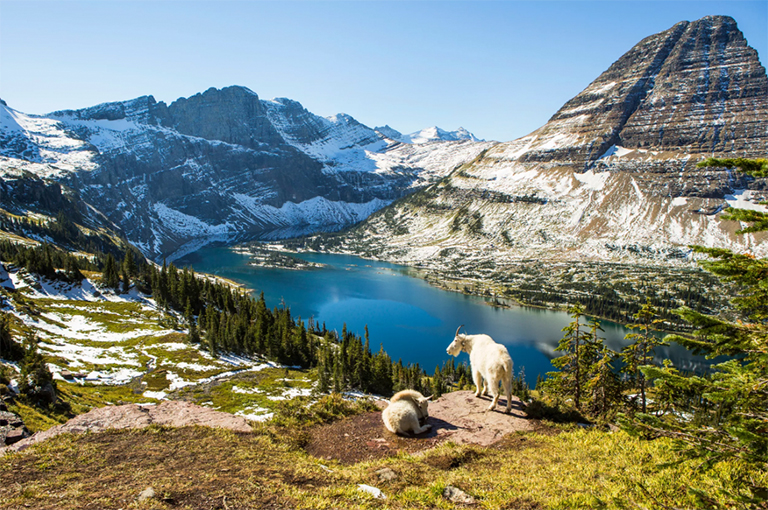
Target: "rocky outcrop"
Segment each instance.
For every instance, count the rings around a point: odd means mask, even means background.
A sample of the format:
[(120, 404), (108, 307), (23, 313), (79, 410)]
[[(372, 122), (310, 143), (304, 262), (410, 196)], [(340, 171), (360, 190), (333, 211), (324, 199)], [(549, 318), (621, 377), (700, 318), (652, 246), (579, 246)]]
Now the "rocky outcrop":
[(768, 78), (755, 50), (749, 46), (732, 18), (724, 16), (709, 16), (693, 22), (680, 22), (668, 30), (646, 38), (622, 56), (583, 91), (564, 105), (547, 124), (524, 139), (536, 138), (515, 160), (522, 162), (548, 162), (571, 165), (576, 171), (588, 169), (613, 146), (645, 150), (699, 154), (737, 153), (747, 157), (763, 156), (768, 149), (768, 127), (764, 121), (768, 116)]
[(55, 426), (43, 432), (39, 432), (8, 447), (8, 449), (16, 451), (22, 450), (34, 444), (64, 433), (97, 433), (109, 429), (143, 428), (153, 424), (166, 426), (179, 427), (194, 425), (228, 429), (238, 432), (248, 432), (252, 430), (244, 418), (202, 407), (188, 402), (176, 401), (164, 401), (157, 405), (141, 405), (131, 404), (98, 408), (73, 418), (64, 424)]
[(10, 446), (18, 443), (31, 435), (24, 423), (21, 417), (9, 411), (5, 403), (0, 402), (0, 451), (5, 446)]

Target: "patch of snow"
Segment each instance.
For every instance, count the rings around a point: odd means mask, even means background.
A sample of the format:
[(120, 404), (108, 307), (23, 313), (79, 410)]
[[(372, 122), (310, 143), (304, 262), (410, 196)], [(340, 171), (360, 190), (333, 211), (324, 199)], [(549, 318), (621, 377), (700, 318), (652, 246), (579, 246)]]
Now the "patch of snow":
[(591, 168), (589, 171), (582, 173), (575, 173), (574, 177), (583, 184), (586, 188), (597, 191), (605, 189), (606, 182), (610, 176), (610, 172), (607, 171), (595, 173)]
[(609, 82), (604, 84), (594, 84), (586, 90), (593, 94), (599, 95), (604, 93), (610, 90), (616, 86), (618, 82)]
[(283, 392), (282, 395), (272, 396), (266, 397), (271, 400), (276, 401), (288, 400), (296, 397), (303, 396), (310, 396), (312, 393), (312, 389), (290, 388)]
[(259, 388), (242, 388), (238, 386), (234, 386), (232, 387), (232, 391), (233, 393), (244, 394), (253, 394), (264, 393), (262, 392), (264, 391)]
[(726, 203), (731, 207), (741, 209), (751, 210), (761, 212), (768, 212), (768, 207), (760, 204), (753, 201), (754, 191), (750, 190), (745, 190), (735, 190), (733, 194), (724, 196)]
[(598, 158), (597, 160), (607, 158), (613, 156), (619, 158), (632, 153), (636, 151), (633, 149), (628, 149), (621, 146), (613, 145), (607, 149), (605, 153)]
[(153, 208), (161, 224), (175, 234), (184, 236), (193, 237), (220, 235), (227, 235), (231, 233), (232, 226), (228, 223), (213, 225), (204, 222), (196, 217), (186, 214), (171, 208), (160, 202), (153, 204)]
[(173, 365), (175, 368), (182, 369), (197, 371), (210, 371), (219, 369), (220, 367), (209, 365), (203, 365), (195, 363), (180, 362)]
[(257, 406), (251, 406), (239, 411), (233, 413), (237, 416), (241, 416), (250, 421), (260, 422), (264, 422), (270, 420), (274, 415), (274, 413), (269, 411), (268, 409)]
[(157, 399), (158, 400), (162, 400), (166, 398), (167, 394), (166, 392), (162, 391), (148, 391), (150, 390), (143, 392), (143, 396), (149, 398)]
[(688, 199), (685, 197), (676, 197), (672, 200), (671, 205), (676, 207), (688, 205), (687, 204)]
[(367, 493), (377, 499), (387, 499), (385, 494), (379, 489), (375, 487), (369, 485), (363, 484), (358, 484), (358, 489), (363, 492)]
[(452, 141), (469, 140), (475, 142), (480, 142), (485, 141), (478, 138), (473, 134), (461, 126), (456, 131), (447, 131), (435, 126), (434, 126), (406, 135), (402, 135), (398, 140), (405, 143), (416, 144), (421, 144), (438, 141)]
[(172, 351), (185, 350), (190, 348), (190, 345), (183, 343), (175, 342), (168, 343), (156, 344), (148, 346), (148, 348), (156, 349), (155, 348), (164, 350), (168, 351)]
[(124, 368), (109, 372), (93, 371), (86, 376), (86, 381), (107, 385), (120, 385), (128, 383), (133, 379), (143, 374), (143, 372)]

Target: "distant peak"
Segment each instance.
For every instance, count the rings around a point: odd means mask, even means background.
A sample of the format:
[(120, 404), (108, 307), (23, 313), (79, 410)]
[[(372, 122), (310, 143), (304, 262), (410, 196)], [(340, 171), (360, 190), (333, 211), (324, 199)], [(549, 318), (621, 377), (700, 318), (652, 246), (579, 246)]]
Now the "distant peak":
[(388, 125), (373, 128), (379, 135), (389, 139), (397, 141), (401, 141), (403, 135), (398, 131), (394, 129)]
[(461, 126), (456, 131), (447, 131), (437, 126), (433, 126), (410, 134), (403, 137), (408, 139), (408, 143), (412, 143), (417, 144), (438, 141), (459, 141), (463, 140), (480, 141), (485, 141), (478, 138), (473, 134)]

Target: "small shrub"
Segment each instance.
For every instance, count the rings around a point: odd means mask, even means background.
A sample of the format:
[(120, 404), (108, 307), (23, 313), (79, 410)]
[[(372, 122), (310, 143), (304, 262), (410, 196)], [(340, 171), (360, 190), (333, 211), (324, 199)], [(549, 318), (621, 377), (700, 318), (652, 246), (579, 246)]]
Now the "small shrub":
[(306, 426), (324, 423), (329, 423), (350, 416), (376, 410), (378, 410), (371, 400), (345, 400), (338, 392), (323, 397), (318, 401), (311, 404), (311, 397), (300, 397), (278, 402), (275, 411), (272, 423), (278, 426), (292, 427), (301, 426)]
[(535, 400), (525, 405), (525, 411), (529, 418), (542, 420), (546, 420), (561, 423), (580, 423), (589, 422), (579, 412), (574, 409), (561, 407), (556, 405), (550, 405), (541, 400)]
[(0, 365), (0, 384), (9, 385), (11, 379), (14, 374), (12, 368), (6, 365)]

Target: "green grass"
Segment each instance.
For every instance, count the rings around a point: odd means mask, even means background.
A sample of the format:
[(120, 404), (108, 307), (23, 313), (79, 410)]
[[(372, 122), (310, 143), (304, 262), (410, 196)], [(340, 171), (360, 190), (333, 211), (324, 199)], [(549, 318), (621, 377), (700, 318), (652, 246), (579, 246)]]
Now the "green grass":
[(50, 406), (43, 408), (28, 404), (18, 399), (7, 404), (10, 411), (20, 415), (29, 430), (35, 432), (46, 430), (51, 427), (65, 422), (74, 416), (85, 413), (94, 408), (106, 405), (146, 402), (153, 402), (154, 400), (144, 397), (128, 385), (112, 386), (81, 385), (57, 380), (57, 394), (61, 402), (59, 406)]
[[(696, 463), (679, 458), (667, 440), (641, 441), (623, 434), (571, 429), (556, 435), (525, 433), (511, 435), (494, 447), (463, 446), (447, 443), (420, 455), (401, 454), (387, 459), (348, 465), (314, 458), (263, 430), (248, 434), (194, 427), (176, 429), (153, 427), (149, 429), (57, 437), (21, 453), (0, 457), (0, 496), (5, 508), (82, 508), (92, 504), (102, 508), (344, 508), (357, 509), (380, 508), (467, 508), (444, 499), (442, 490), (450, 484), (475, 497), (477, 509), (511, 509), (750, 508), (748, 504), (735, 502), (736, 478), (749, 478), (755, 484), (768, 484), (765, 473), (727, 462), (702, 472), (696, 469)], [(358, 483), (379, 487), (388, 498), (380, 501), (358, 490)], [(160, 497), (140, 506), (135, 499), (146, 486), (152, 486)], [(387, 466), (397, 474), (396, 480), (381, 482), (374, 471)]]
[(243, 410), (259, 408), (274, 412), (280, 405), (281, 400), (273, 400), (268, 397), (279, 397), (291, 389), (310, 389), (316, 377), (313, 371), (297, 370), (288, 370), (288, 381), (284, 381), (286, 374), (286, 369), (268, 368), (257, 372), (244, 372), (201, 386), (182, 388), (175, 393), (174, 397), (189, 399), (199, 404), (204, 402), (208, 406), (221, 411), (233, 413)]

